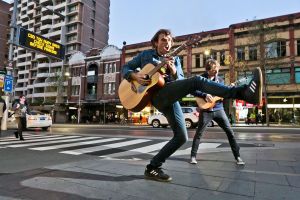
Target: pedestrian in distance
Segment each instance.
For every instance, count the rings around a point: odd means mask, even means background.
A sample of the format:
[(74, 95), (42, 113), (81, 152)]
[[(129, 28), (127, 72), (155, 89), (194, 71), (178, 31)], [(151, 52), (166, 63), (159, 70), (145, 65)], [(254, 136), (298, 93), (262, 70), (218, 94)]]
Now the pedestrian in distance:
[(15, 132), (15, 136), (16, 138), (20, 138), (20, 140), (24, 140), (23, 133), (23, 132), (26, 128), (26, 115), (29, 114), (30, 114), (30, 110), (26, 100), (26, 97), (23, 95), (22, 94), (19, 98), (19, 100), (16, 100), (13, 106), (12, 110), (14, 111), (14, 115), (18, 125), (18, 131)]
[(260, 111), (256, 116), (256, 126), (258, 123), (262, 123), (263, 126), (262, 114)]
[[(146, 167), (144, 172), (145, 178), (154, 180), (167, 182), (173, 179), (161, 169), (162, 166), (165, 161), (188, 140), (188, 136), (184, 117), (178, 100), (179, 100), (189, 94), (194, 94), (197, 90), (221, 97), (226, 98), (239, 99), (248, 101), (250, 103), (257, 104), (261, 103), (262, 95), (262, 74), (260, 68), (255, 68), (253, 79), (251, 80), (249, 85), (237, 86), (226, 86), (207, 79), (200, 76), (196, 76), (185, 79), (179, 57), (170, 51), (174, 43), (171, 31), (167, 29), (161, 29), (156, 32), (151, 40), (151, 42), (153, 49), (143, 51), (136, 56), (122, 67), (122, 74), (128, 83), (137, 83), (143, 86), (149, 86), (152, 80), (149, 74), (144, 73), (143, 68), (147, 68), (146, 65), (150, 64), (156, 66), (163, 64), (159, 73), (159, 78), (164, 80), (163, 86), (158, 89), (154, 89), (155, 92), (152, 94), (150, 103), (166, 116), (174, 135), (170, 141), (154, 156)], [(127, 88), (119, 87), (119, 94)], [(128, 88), (131, 90), (137, 92), (135, 87)], [(137, 72), (138, 68), (142, 69), (138, 72)], [(133, 101), (132, 95), (130, 100)]]
[(1, 135), (1, 129), (2, 123), (2, 119), (4, 115), (4, 113), (6, 110), (6, 103), (2, 97), (0, 97), (0, 137)]
[(234, 122), (232, 114), (230, 112), (229, 117), (229, 121), (231, 126), (232, 126)]
[(142, 124), (142, 120), (143, 118), (141, 113), (139, 116), (139, 124)]
[[(230, 125), (233, 121), (231, 113), (229, 116), (230, 120), (228, 118), (224, 110), (222, 98), (215, 102), (213, 97), (211, 94), (199, 91), (195, 91), (197, 96), (203, 98), (207, 102), (212, 103), (211, 107), (207, 109), (201, 109), (200, 111), (198, 125), (196, 132), (194, 136), (192, 145), (190, 161), (191, 164), (197, 164), (196, 157), (200, 142), (200, 140), (207, 127), (209, 123), (213, 120), (223, 129), (227, 136), (233, 155), (238, 165), (245, 165), (244, 161), (241, 159), (239, 150), (241, 150), (235, 139), (233, 130)], [(212, 81), (217, 82), (224, 85), (224, 80), (218, 76), (219, 68), (220, 70), (220, 65), (217, 60), (212, 59), (208, 59), (205, 64), (206, 72), (202, 76)]]

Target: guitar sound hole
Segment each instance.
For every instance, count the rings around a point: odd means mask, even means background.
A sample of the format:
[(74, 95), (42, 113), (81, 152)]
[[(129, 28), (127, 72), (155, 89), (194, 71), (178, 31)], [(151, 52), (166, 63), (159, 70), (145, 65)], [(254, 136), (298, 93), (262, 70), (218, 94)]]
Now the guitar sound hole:
[(145, 80), (149, 80), (150, 78), (150, 77), (147, 73), (144, 77)]

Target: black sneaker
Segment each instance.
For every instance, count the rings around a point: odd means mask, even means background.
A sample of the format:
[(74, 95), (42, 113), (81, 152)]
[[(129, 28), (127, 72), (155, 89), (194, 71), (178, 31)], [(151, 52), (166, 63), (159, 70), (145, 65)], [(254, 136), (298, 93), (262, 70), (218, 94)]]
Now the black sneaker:
[(253, 104), (261, 104), (262, 100), (262, 89), (263, 81), (261, 69), (258, 66), (254, 71), (253, 78), (250, 82), (248, 86), (246, 88), (243, 93), (243, 100)]
[(14, 132), (15, 137), (18, 138), (19, 138), (18, 133), (19, 132)]
[(161, 168), (152, 168), (152, 169), (148, 167), (146, 167), (144, 174), (145, 178), (148, 179), (154, 180), (157, 181), (165, 182), (169, 182), (173, 179), (171, 177), (163, 172)]

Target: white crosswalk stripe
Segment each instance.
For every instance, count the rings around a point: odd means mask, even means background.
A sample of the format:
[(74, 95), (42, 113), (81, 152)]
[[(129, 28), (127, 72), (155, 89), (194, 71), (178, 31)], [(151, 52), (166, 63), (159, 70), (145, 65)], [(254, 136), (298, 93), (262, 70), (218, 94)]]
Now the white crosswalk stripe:
[[(29, 134), (25, 135), (23, 134), (24, 139), (27, 140), (33, 139), (44, 138), (62, 137), (64, 136), (62, 135), (27, 135)], [(8, 141), (19, 141), (19, 138), (11, 137), (4, 137), (6, 138), (1, 138), (0, 140), (0, 144), (3, 141), (7, 142)]]
[(149, 141), (151, 140), (140, 139), (136, 139), (134, 140), (123, 142), (117, 143), (104, 145), (102, 146), (98, 146), (86, 148), (80, 149), (69, 151), (64, 151), (60, 152), (60, 153), (76, 155), (80, 155), (81, 154), (94, 152), (99, 151), (106, 150), (112, 148), (117, 148), (126, 146), (130, 145), (137, 144)]
[(93, 144), (102, 144), (100, 143), (115, 141), (123, 139), (124, 138), (111, 138), (107, 139), (102, 139), (90, 141), (86, 141), (82, 142), (74, 143), (67, 144), (55, 145), (43, 147), (29, 148), (32, 150), (37, 150), (42, 151), (56, 149), (71, 147), (84, 145)]
[(164, 142), (162, 142), (155, 144), (143, 147), (134, 149), (132, 149), (129, 151), (122, 152), (118, 153), (110, 154), (103, 156), (99, 156), (102, 157), (117, 157), (128, 156), (140, 154), (145, 153), (143, 154), (148, 153), (159, 150), (168, 142), (166, 141)]
[(55, 137), (47, 138), (33, 139), (22, 141), (17, 140), (17, 141), (1, 142), (0, 141), (0, 145), (13, 144), (28, 143), (42, 141), (56, 140), (60, 140), (70, 138), (77, 138), (81, 136), (66, 136), (64, 137)]
[[(97, 155), (103, 159), (135, 159), (140, 160), (140, 158), (144, 159), (148, 156), (146, 154), (154, 155), (167, 144), (168, 141), (145, 139), (140, 139), (116, 137), (101, 137), (66, 135), (46, 135), (24, 134), (26, 141), (21, 141), (13, 137), (9, 137), (1, 138), (0, 142), (1, 148), (24, 148), (28, 147), (28, 149), (37, 151), (56, 150), (63, 149), (58, 153), (76, 155), (88, 154)], [(223, 143), (200, 143), (198, 153), (202, 150), (216, 148)], [(174, 153), (173, 156), (190, 155), (191, 147), (187, 145), (186, 149), (183, 147)]]
[(54, 144), (60, 142), (58, 143), (65, 142), (71, 142), (83, 140), (94, 139), (98, 137), (84, 137), (86, 138), (82, 138), (68, 139), (62, 140), (56, 141), (58, 140), (53, 141), (39, 142), (38, 142), (23, 144), (9, 145), (8, 147), (16, 148), (17, 147), (22, 147), (33, 146), (49, 144)]

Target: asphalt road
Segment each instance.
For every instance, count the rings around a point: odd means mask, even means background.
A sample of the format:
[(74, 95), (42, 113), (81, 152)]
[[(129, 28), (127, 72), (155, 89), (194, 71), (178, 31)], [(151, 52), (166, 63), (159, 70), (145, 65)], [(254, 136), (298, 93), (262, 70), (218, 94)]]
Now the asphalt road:
[[(103, 126), (99, 125), (80, 125), (56, 124), (51, 128), (49, 132), (57, 133), (70, 134), (97, 135), (123, 136), (142, 137), (153, 137), (157, 138), (166, 137), (172, 137), (173, 135), (171, 128), (153, 128), (149, 126), (127, 126), (107, 125)], [(251, 141), (263, 141), (286, 142), (300, 142), (300, 128), (278, 127), (261, 127), (253, 126), (251, 127), (233, 127), (235, 134), (236, 139), (240, 140)], [(226, 135), (220, 127), (208, 127), (202, 139), (227, 139)], [(196, 129), (189, 129), (188, 132), (189, 138), (192, 139), (195, 133)]]

